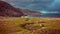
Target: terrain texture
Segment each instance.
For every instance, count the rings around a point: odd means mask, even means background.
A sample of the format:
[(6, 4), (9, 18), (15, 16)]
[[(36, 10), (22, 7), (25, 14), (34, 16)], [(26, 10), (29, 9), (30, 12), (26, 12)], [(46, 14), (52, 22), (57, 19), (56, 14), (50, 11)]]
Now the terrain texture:
[(0, 17), (0, 34), (60, 34), (60, 18), (22, 18), (10, 17)]

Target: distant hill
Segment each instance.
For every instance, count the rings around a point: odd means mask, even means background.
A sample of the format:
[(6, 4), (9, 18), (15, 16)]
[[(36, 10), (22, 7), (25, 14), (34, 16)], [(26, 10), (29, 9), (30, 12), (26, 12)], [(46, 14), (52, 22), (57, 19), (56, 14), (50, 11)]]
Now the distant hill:
[(42, 13), (35, 11), (30, 10), (26, 9), (21, 9), (17, 8), (17, 10), (19, 10), (25, 15), (23, 16), (31, 15), (40, 16)]
[(0, 1), (0, 16), (9, 17), (20, 17), (26, 15), (40, 15), (40, 13), (38, 12), (33, 11), (29, 10), (22, 9), (18, 9), (12, 6), (6, 2), (2, 1)]

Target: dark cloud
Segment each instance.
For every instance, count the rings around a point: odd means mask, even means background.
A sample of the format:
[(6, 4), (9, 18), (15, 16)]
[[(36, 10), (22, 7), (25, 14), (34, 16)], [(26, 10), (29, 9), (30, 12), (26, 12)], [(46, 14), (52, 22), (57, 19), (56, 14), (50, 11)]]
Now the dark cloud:
[(56, 11), (60, 11), (60, 0), (3, 0), (11, 4), (16, 7), (21, 8), (21, 7), (24, 8), (34, 10), (43, 10)]

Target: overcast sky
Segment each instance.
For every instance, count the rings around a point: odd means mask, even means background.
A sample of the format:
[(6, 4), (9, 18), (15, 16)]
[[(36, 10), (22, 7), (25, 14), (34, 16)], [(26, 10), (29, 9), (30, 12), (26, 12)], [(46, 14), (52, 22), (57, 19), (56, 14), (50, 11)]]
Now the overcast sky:
[(56, 11), (60, 11), (60, 0), (3, 0), (5, 1), (18, 8), (22, 8), (34, 10), (49, 10), (50, 12), (50, 10), (54, 11), (58, 10)]

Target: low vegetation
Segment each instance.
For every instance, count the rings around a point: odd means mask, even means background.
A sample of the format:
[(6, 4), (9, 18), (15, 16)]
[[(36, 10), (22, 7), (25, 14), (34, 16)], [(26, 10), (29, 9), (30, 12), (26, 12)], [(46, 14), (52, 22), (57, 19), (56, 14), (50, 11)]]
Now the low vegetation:
[(13, 17), (0, 17), (0, 34), (60, 34), (60, 18), (21, 18), (17, 17), (19, 18)]

